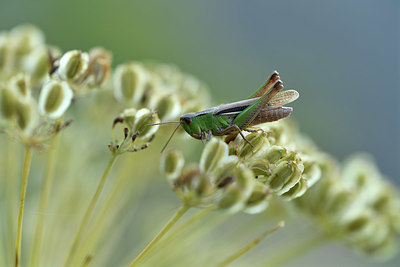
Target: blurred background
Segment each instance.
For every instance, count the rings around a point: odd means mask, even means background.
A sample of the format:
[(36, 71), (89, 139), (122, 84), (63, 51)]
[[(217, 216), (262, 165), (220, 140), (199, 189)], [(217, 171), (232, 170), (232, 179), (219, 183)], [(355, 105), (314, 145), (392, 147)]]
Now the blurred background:
[[(331, 153), (341, 160), (353, 152), (364, 151), (373, 154), (382, 172), (400, 186), (400, 143), (399, 46), (399, 2), (395, 0), (376, 1), (372, 0), (334, 1), (307, 0), (303, 1), (221, 0), (186, 1), (182, 0), (156, 1), (80, 1), (76, 0), (62, 1), (41, 0), (35, 1), (19, 1), (3, 0), (0, 4), (0, 30), (8, 30), (19, 24), (30, 23), (37, 25), (45, 33), (48, 43), (56, 45), (64, 51), (71, 49), (87, 50), (94, 46), (103, 46), (114, 53), (114, 65), (131, 60), (144, 60), (149, 59), (175, 64), (184, 71), (194, 75), (208, 84), (215, 104), (230, 102), (243, 99), (253, 93), (273, 70), (278, 70), (287, 89), (297, 89), (300, 93), (300, 98), (292, 104), (295, 110), (292, 115), (303, 132), (309, 135), (321, 149)], [(329, 247), (320, 254), (336, 261), (337, 255), (346, 254), (346, 263), (367, 264), (343, 248), (336, 247), (334, 254)], [(302, 262), (306, 264), (311, 258), (306, 257)]]
[(62, 1), (15, 1), (5, 0), (0, 3), (0, 28), (5, 30), (22, 23), (33, 23), (43, 30), (49, 43), (59, 46), (63, 51), (76, 48), (86, 50), (99, 44), (114, 52), (114, 65), (130, 60), (150, 59), (173, 63), (203, 80), (210, 86), (215, 104), (240, 100), (250, 95), (273, 70), (278, 70), (287, 88), (296, 89), (300, 92), (300, 99), (293, 104), (295, 111), (292, 116), (298, 121), (302, 131), (310, 135), (322, 149), (330, 152), (340, 159), (355, 151), (365, 151), (373, 154), (384, 173), (400, 184), (398, 165), (400, 160), (399, 50), (399, 3), (395, 0), (376, 1), (372, 0), (334, 1), (296, 0), (272, 1), (209, 0), (197, 1), (171, 0), (167, 1), (80, 1), (76, 0)]

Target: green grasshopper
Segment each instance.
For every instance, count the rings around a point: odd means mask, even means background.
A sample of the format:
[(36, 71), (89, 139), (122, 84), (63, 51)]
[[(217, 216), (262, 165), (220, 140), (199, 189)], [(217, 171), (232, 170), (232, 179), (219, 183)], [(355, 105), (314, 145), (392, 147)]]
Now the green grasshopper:
[(275, 71), (255, 93), (251, 95), (248, 99), (236, 102), (225, 104), (202, 111), (198, 112), (185, 114), (180, 117), (179, 123), (162, 150), (163, 151), (180, 125), (181, 125), (186, 132), (194, 138), (204, 141), (209, 141), (212, 135), (217, 136), (222, 136), (227, 135), (226, 141), (234, 139), (238, 134), (247, 142), (252, 146), (252, 144), (247, 140), (242, 131), (255, 132), (259, 131), (264, 132), (262, 129), (255, 129), (250, 127), (263, 123), (275, 121), (289, 116), (293, 109), (290, 107), (283, 107), (282, 105), (290, 103), (297, 99), (299, 95), (297, 91), (293, 90), (281, 91), (283, 88), (283, 84), (279, 76), (278, 72)]

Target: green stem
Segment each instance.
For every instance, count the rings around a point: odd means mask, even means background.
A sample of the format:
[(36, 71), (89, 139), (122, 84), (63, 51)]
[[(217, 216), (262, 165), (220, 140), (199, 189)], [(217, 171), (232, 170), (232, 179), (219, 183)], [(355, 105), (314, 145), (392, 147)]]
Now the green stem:
[(217, 266), (221, 267), (226, 266), (231, 263), (238, 258), (246, 253), (261, 242), (261, 241), (269, 235), (278, 230), (284, 226), (284, 221), (280, 221), (274, 228), (268, 230), (263, 233), (257, 238), (235, 253), (226, 259)]
[(163, 247), (163, 244), (167, 244), (178, 235), (184, 231), (189, 227), (195, 223), (206, 215), (211, 211), (214, 209), (209, 208), (211, 209), (203, 209), (197, 213), (192, 217), (186, 221), (186, 222), (181, 225), (180, 225), (172, 232), (161, 241), (158, 246), (156, 246), (155, 250), (159, 250), (158, 249)]
[(82, 237), (82, 235), (87, 225), (91, 215), (97, 202), (100, 195), (104, 186), (109, 173), (116, 159), (117, 155), (118, 154), (113, 154), (109, 161), (109, 162), (105, 171), (99, 183), (96, 191), (92, 198), (90, 203), (82, 220), (69, 252), (66, 260), (64, 266), (68, 266), (71, 264), (72, 258), (74, 255), (78, 245)]
[(184, 205), (180, 207), (180, 208), (173, 216), (168, 222), (153, 239), (140, 253), (130, 264), (129, 267), (132, 267), (137, 265), (138, 263), (151, 249), (168, 231), (171, 227), (175, 225), (175, 224), (183, 215), (189, 208), (189, 206)]
[(32, 155), (32, 148), (30, 147), (26, 147), (25, 154), (25, 158), (24, 163), (22, 180), (21, 185), (19, 208), (17, 227), (16, 246), (15, 266), (18, 267), (20, 266), (21, 248), (22, 232), (23, 214), (25, 198), (28, 180), (28, 177), (30, 166)]
[(13, 266), (15, 259), (15, 225), (16, 211), (14, 207), (15, 202), (18, 201), (18, 192), (19, 182), (17, 170), (21, 167), (19, 163), (17, 163), (20, 156), (20, 147), (12, 140), (8, 137), (5, 149), (5, 158), (6, 156), (4, 172), (5, 171), (5, 195), (5, 210), (7, 215), (5, 219), (6, 231), (5, 237), (6, 243), (5, 253), (6, 257), (6, 266)]
[(327, 237), (325, 235), (321, 234), (320, 234), (308, 240), (291, 248), (289, 248), (282, 253), (275, 256), (270, 259), (266, 262), (264, 266), (280, 266), (289, 262), (293, 260), (301, 255), (303, 255), (308, 252), (327, 241)]
[(38, 266), (39, 257), (41, 249), (43, 232), (44, 226), (44, 215), (47, 209), (50, 192), (52, 185), (55, 165), (57, 153), (56, 153), (58, 145), (59, 134), (56, 134), (51, 141), (47, 162), (41, 193), (38, 210), (38, 215), (35, 229), (34, 236), (31, 248), (30, 262), (29, 266)]

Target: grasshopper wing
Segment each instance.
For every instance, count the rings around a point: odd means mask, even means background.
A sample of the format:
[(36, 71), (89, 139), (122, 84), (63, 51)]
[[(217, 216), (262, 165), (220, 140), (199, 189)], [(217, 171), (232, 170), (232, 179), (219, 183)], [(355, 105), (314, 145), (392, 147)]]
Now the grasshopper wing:
[(289, 107), (273, 106), (263, 108), (257, 116), (251, 123), (249, 126), (252, 126), (268, 122), (271, 122), (276, 121), (289, 116), (293, 110), (293, 108)]
[(299, 97), (299, 93), (295, 90), (285, 90), (287, 91), (282, 91), (277, 93), (267, 104), (270, 106), (281, 106), (290, 103), (294, 101)]

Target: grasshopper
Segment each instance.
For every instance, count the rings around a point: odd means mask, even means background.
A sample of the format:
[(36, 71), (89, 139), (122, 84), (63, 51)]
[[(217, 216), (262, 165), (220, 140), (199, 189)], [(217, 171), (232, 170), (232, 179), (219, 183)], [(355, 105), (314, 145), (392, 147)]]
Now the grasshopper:
[(274, 71), (261, 87), (246, 100), (225, 104), (198, 112), (185, 114), (181, 116), (177, 126), (162, 150), (163, 151), (180, 125), (181, 125), (186, 132), (194, 138), (204, 141), (209, 141), (212, 135), (217, 136), (227, 136), (226, 142), (232, 140), (239, 134), (247, 142), (252, 146), (252, 144), (247, 140), (242, 131), (255, 132), (259, 131), (264, 132), (262, 129), (255, 129), (250, 127), (263, 123), (275, 121), (289, 116), (293, 109), (290, 107), (283, 107), (282, 105), (290, 103), (297, 99), (299, 95), (297, 91), (293, 90), (280, 91), (284, 88), (279, 76), (278, 72)]

